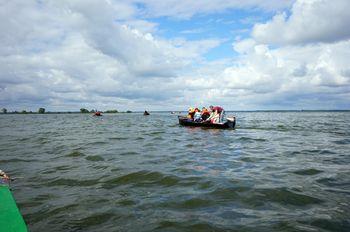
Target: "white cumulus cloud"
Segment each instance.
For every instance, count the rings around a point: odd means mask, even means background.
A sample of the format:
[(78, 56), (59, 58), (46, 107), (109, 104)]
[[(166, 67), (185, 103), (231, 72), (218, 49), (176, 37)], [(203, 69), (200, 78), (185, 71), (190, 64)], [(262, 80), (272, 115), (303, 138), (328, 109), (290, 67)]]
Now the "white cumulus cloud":
[(257, 42), (264, 43), (284, 45), (289, 44), (299, 44), (323, 42), (335, 42), (350, 38), (350, 32), (349, 28), (350, 16), (349, 12), (350, 6), (350, 1), (346, 0), (297, 0), (294, 4), (291, 10), (290, 15), (285, 12), (275, 15), (272, 20), (265, 23), (255, 25), (252, 34)]
[[(184, 109), (190, 105), (220, 104), (229, 109), (346, 109), (350, 108), (350, 34), (346, 27), (350, 19), (346, 11), (349, 7), (349, 1), (300, 0), (294, 1), (262, 1), (258, 0), (240, 1), (206, 1), (202, 4), (197, 1), (174, 2), (153, 0), (147, 1), (140, 0), (120, 1), (107, 0), (39, 1), (29, 1), (14, 0), (0, 2), (0, 105), (10, 110), (45, 107), (49, 110), (77, 110), (81, 107), (106, 109), (113, 108), (124, 110), (131, 110), (148, 108), (157, 110)], [(233, 45), (234, 58), (209, 61), (204, 58), (204, 54), (227, 40), (220, 38), (204, 38), (200, 40), (187, 40), (183, 38), (164, 39), (157, 36), (158, 24), (143, 18), (146, 14), (150, 17), (165, 16), (190, 19), (195, 14), (221, 12), (234, 8), (249, 8), (271, 10), (284, 9), (294, 3), (290, 11), (278, 13), (267, 22), (254, 25), (250, 38), (236, 39)]]
[(101, 1), (95, 0), (87, 1), (18, 1), (4, 1), (0, 6), (0, 29), (4, 36), (0, 36), (0, 102), (3, 107), (26, 107), (47, 106), (52, 109), (64, 110), (68, 109), (73, 110), (81, 106), (92, 107), (97, 105), (105, 107), (115, 107), (128, 100), (131, 108), (135, 106), (134, 101), (162, 101), (178, 94), (178, 90), (172, 86), (173, 81), (185, 67), (200, 59), (203, 53), (220, 44), (220, 40), (208, 39), (193, 41), (182, 40), (178, 41), (166, 40), (155, 37), (150, 33), (155, 29), (155, 24), (135, 19), (134, 15), (137, 10), (134, 6), (117, 1)]

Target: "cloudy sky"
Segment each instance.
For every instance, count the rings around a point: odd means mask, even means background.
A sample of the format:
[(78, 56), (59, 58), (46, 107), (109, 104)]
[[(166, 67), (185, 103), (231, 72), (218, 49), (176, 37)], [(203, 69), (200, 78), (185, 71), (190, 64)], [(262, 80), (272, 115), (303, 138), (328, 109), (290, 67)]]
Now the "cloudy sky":
[(350, 109), (350, 0), (186, 0), (10, 0), (0, 0), (0, 107), (10, 110), (37, 110), (40, 106), (50, 110), (78, 110), (82, 107), (90, 109), (147, 110), (183, 110), (190, 106), (217, 104), (231, 110), (298, 109)]

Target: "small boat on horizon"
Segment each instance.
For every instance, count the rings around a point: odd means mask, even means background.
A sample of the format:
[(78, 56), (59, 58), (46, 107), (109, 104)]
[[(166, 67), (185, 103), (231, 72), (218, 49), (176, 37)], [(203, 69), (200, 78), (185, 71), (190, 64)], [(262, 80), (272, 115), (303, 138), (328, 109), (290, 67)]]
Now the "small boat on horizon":
[(146, 116), (151, 114), (148, 112), (148, 111), (143, 111), (145, 112), (142, 114)]
[(198, 127), (210, 128), (219, 129), (234, 129), (236, 124), (236, 118), (234, 117), (230, 117), (226, 118), (226, 122), (222, 123), (201, 122), (196, 122), (184, 116), (178, 116), (179, 124), (183, 126)]
[(100, 111), (96, 111), (98, 112), (95, 112), (93, 116), (103, 116), (101, 112)]

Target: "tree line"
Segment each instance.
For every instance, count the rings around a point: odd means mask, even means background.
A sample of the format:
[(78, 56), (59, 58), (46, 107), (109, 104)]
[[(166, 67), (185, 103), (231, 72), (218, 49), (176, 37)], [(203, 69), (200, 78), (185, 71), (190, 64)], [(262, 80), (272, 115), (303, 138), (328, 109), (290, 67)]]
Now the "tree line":
[(7, 112), (9, 111), (5, 108), (2, 108), (1, 113), (4, 114), (10, 113), (13, 114), (32, 114), (36, 113), (40, 114), (44, 114), (46, 110), (44, 109), (46, 108), (39, 108), (37, 112), (23, 110), (21, 111), (17, 111)]
[[(46, 114), (55, 113), (94, 113), (98, 111), (98, 110), (95, 109), (89, 110), (85, 108), (81, 108), (80, 111), (76, 111), (56, 112), (47, 112), (46, 109), (41, 107), (36, 112), (23, 110), (21, 111), (15, 111), (7, 112), (9, 111), (5, 108), (2, 108), (1, 113), (4, 114), (8, 114), (6, 113), (13, 114), (43, 114), (48, 113)], [(119, 112), (118, 110), (114, 109), (112, 110), (100, 111), (98, 112), (105, 113), (125, 113), (123, 112)], [(128, 110), (127, 109), (126, 113), (132, 113), (132, 111)]]
[[(98, 112), (105, 113), (122, 113), (124, 112), (119, 112), (119, 111), (115, 109), (113, 110), (99, 111), (95, 109), (94, 111), (94, 109), (89, 111), (90, 110), (84, 109), (86, 108), (81, 108), (80, 111), (80, 113), (94, 113)], [(132, 111), (128, 110), (127, 109), (126, 113), (132, 113)]]

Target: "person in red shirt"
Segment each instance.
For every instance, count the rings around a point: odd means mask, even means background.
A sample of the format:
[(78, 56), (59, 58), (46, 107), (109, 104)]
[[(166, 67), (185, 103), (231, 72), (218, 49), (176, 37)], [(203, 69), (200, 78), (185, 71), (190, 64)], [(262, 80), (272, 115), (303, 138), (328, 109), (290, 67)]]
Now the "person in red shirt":
[(215, 107), (211, 105), (210, 107), (209, 107), (212, 112), (213, 112), (217, 111), (220, 115), (224, 110), (223, 108), (219, 106), (215, 106)]
[(213, 118), (216, 114), (219, 114), (219, 123), (222, 123), (223, 122), (224, 114), (225, 113), (223, 108), (219, 106), (215, 106), (215, 107), (211, 105), (209, 108), (210, 108), (211, 114), (209, 118), (206, 120), (209, 120)]

